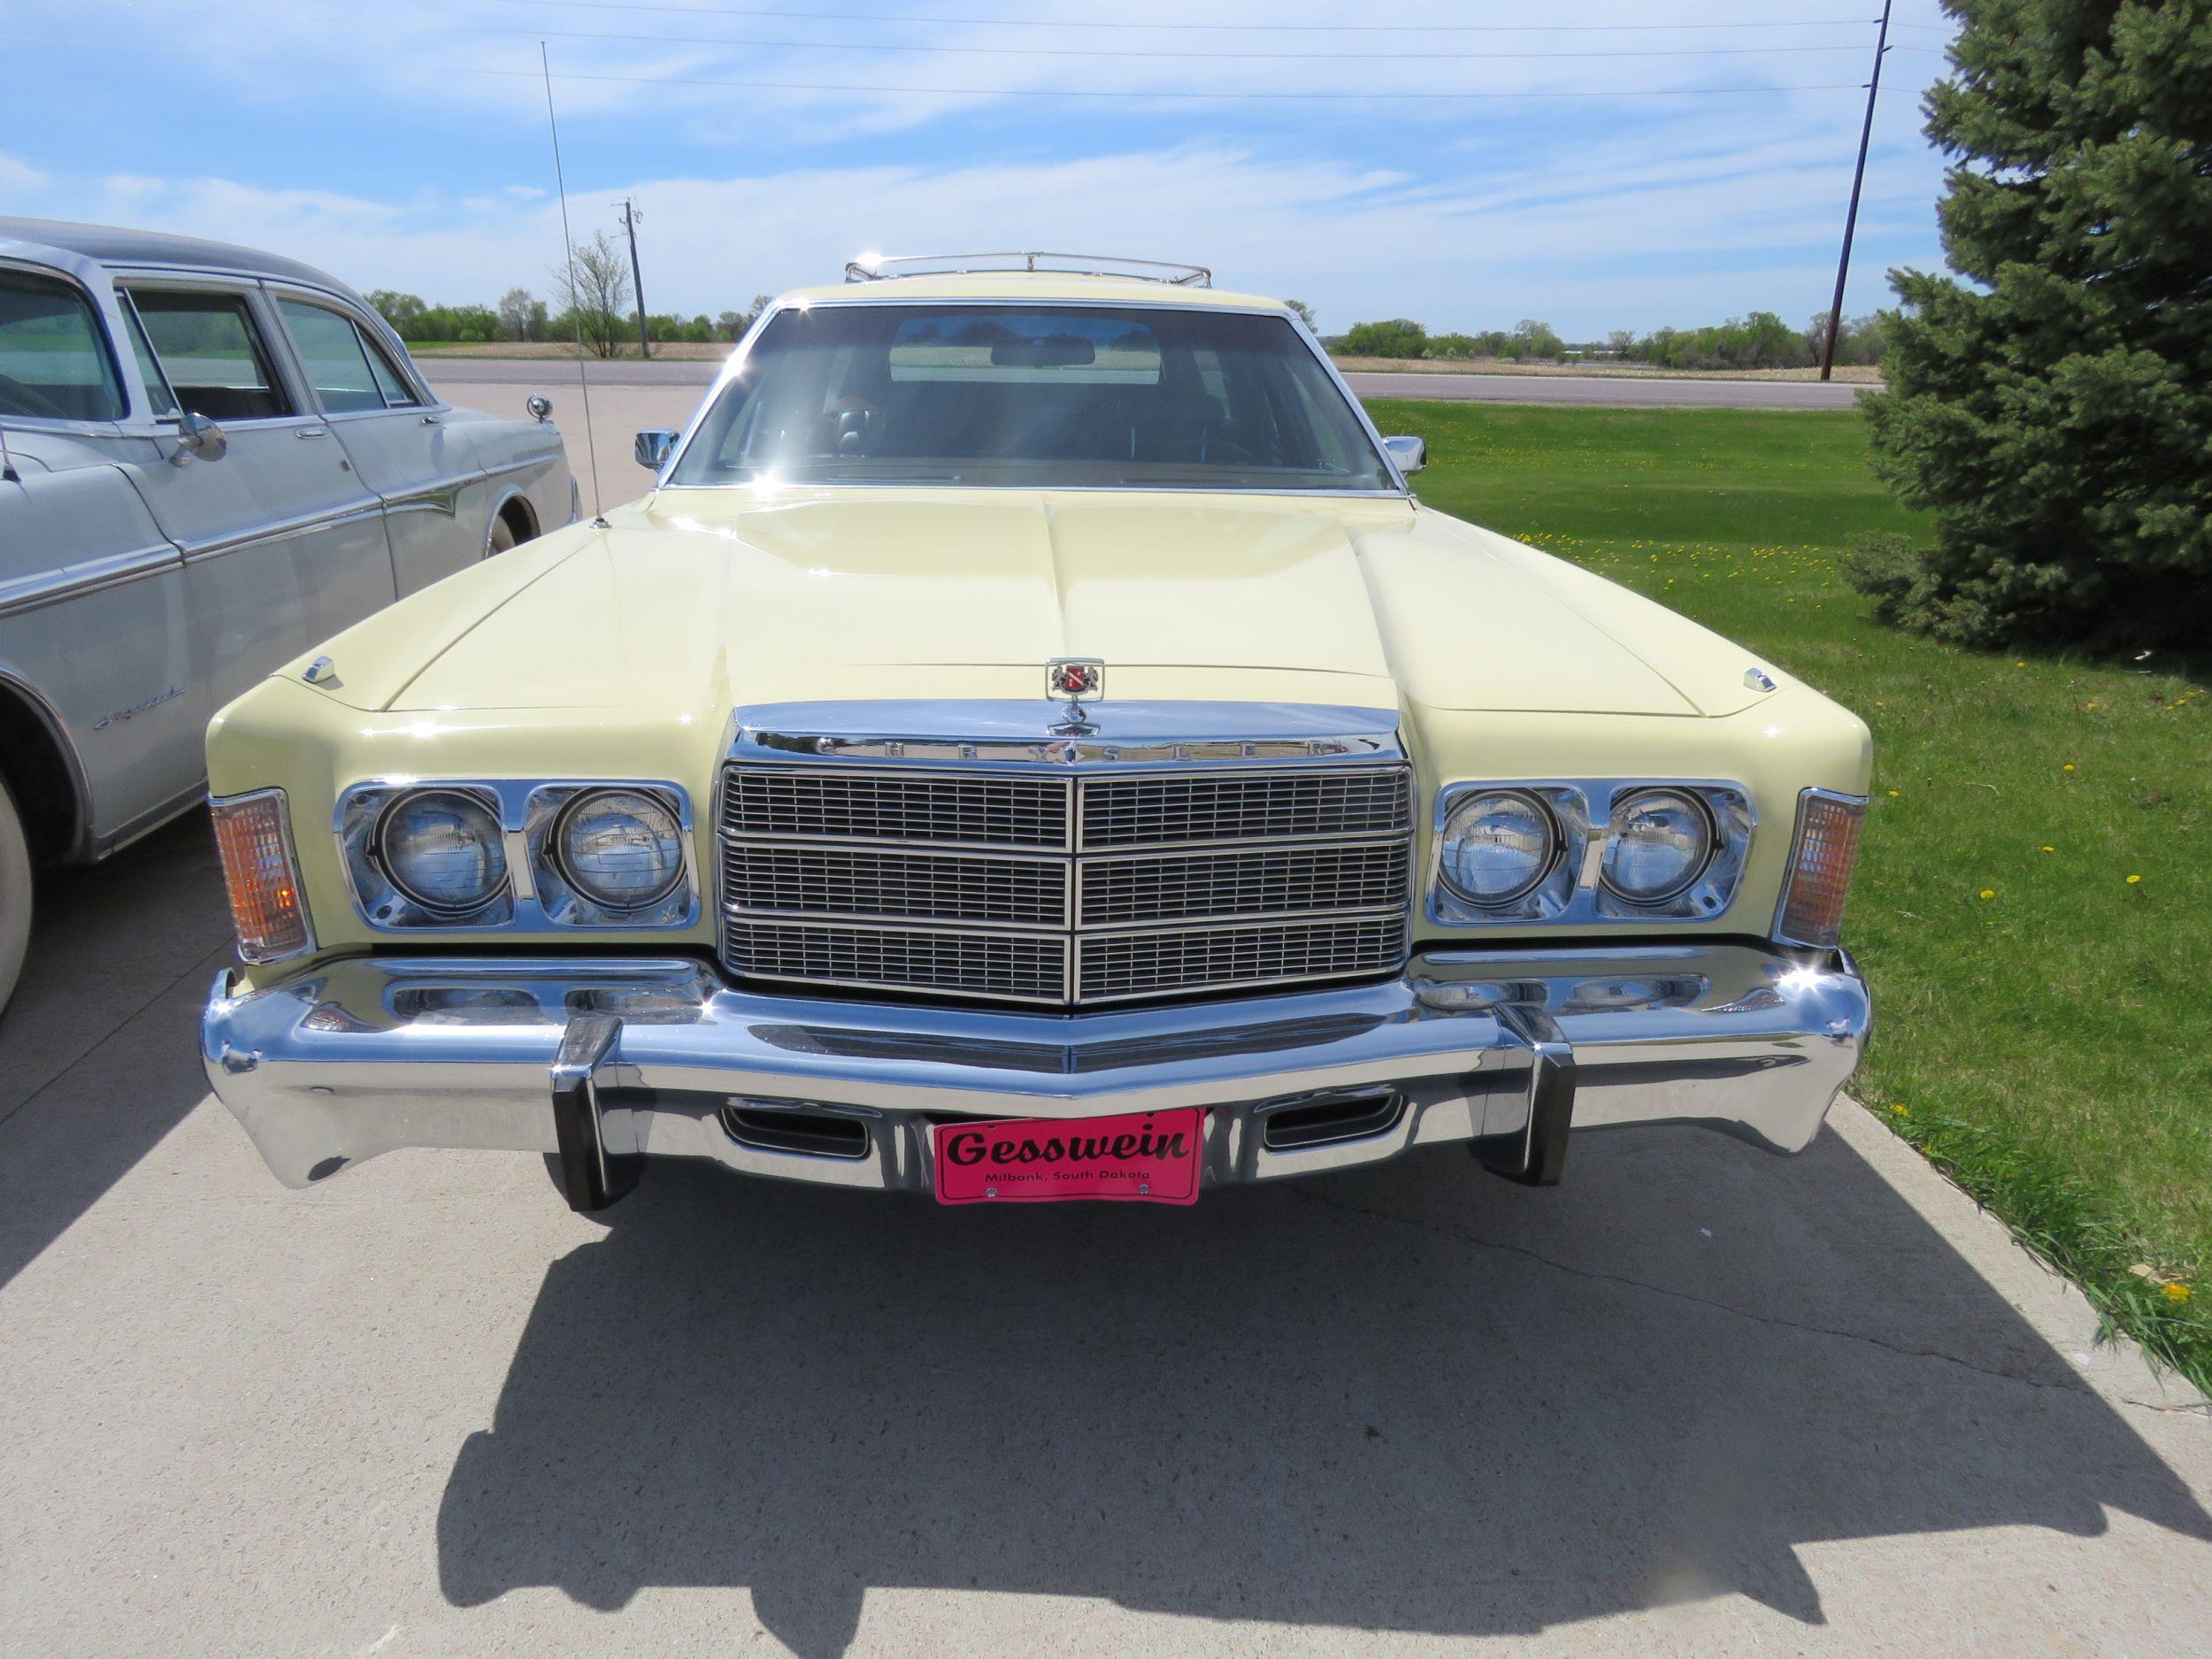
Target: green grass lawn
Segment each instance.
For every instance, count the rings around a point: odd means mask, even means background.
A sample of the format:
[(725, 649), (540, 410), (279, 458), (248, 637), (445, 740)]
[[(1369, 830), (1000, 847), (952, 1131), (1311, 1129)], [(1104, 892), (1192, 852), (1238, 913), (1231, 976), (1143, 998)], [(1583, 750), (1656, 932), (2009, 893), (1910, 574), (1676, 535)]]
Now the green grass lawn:
[(1970, 654), (1886, 629), (1835, 572), (1834, 556), (1855, 534), (1916, 526), (1868, 471), (1863, 424), (1852, 411), (1553, 410), (1378, 400), (1370, 406), (1381, 429), (1425, 436), (1432, 467), (1415, 480), (1428, 503), (1538, 545), (1655, 597), (1784, 665), (1867, 718), (1877, 741), (1873, 801), (1846, 933), (1874, 986), (1878, 1025), (1853, 1091), (2088, 1290), (2112, 1320), (2212, 1388), (2212, 734), (2204, 693), (2158, 664)]

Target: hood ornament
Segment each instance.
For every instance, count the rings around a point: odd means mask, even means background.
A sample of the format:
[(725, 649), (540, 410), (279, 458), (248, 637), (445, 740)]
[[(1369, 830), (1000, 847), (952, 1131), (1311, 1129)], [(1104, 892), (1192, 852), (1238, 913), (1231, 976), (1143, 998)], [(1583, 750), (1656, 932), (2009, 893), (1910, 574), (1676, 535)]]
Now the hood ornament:
[(1047, 665), (1048, 698), (1068, 704), (1064, 716), (1049, 728), (1056, 733), (1074, 733), (1094, 730), (1081, 705), (1084, 699), (1103, 697), (1103, 660), (1091, 657), (1063, 657), (1050, 659)]

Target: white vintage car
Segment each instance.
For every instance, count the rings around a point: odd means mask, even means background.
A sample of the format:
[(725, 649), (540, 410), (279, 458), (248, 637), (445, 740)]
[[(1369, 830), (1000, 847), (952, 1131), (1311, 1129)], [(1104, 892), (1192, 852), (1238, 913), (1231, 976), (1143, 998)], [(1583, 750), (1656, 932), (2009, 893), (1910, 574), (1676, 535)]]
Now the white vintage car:
[(356, 293), (317, 270), (273, 255), (173, 235), (0, 218), (0, 1008), (12, 993), (30, 927), (32, 861), (99, 859), (204, 798), (204, 728), (219, 708), (300, 650), (399, 598), (575, 518), (576, 492), (556, 429), (450, 408), (419, 377), (401, 342)]
[(1804, 1147), (1855, 1064), (1870, 1006), (1839, 933), (1871, 762), (1865, 725), (1755, 655), (1570, 565), (1430, 509), (1408, 487), (1422, 443), (1378, 434), (1313, 338), (1279, 302), (1212, 290), (1203, 273), (1030, 257), (907, 272), (879, 266), (776, 302), (744, 341), (686, 430), (639, 434), (653, 487), (641, 499), (418, 595), (303, 655), (226, 709), (209, 735), (215, 817), (247, 966), (219, 976), (202, 1025), (207, 1074), (280, 1179), (304, 1186), (399, 1146), (541, 1151), (572, 1205), (603, 1208), (660, 1157), (968, 1205), (1083, 1197), (1188, 1203), (1210, 1187), (1356, 1166), (1455, 1142), (1509, 1179), (1555, 1182), (1573, 1130), (1664, 1122), (1716, 1126), (1783, 1152)]

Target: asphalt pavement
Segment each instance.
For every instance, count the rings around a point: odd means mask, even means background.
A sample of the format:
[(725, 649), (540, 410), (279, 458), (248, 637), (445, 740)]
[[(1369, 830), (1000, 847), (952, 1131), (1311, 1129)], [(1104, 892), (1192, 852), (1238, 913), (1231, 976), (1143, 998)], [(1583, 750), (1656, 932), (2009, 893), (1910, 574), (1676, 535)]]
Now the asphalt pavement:
[(402, 1151), (298, 1194), (280, 1188), (200, 1074), (195, 1022), (228, 940), (207, 823), (196, 813), (99, 869), (49, 876), (23, 987), (0, 1030), (0, 1651), (28, 1658), (747, 1655), (2199, 1655), (2212, 1628), (2212, 1417), (2123, 1345), (2098, 1347), (2093, 1310), (1855, 1105), (1793, 1161), (1696, 1129), (1578, 1136), (1557, 1189), (1507, 1186), (1449, 1146), (1323, 1180), (1212, 1193), (1191, 1210), (1072, 1205), (980, 1212), (664, 1165), (603, 1222), (567, 1212), (535, 1156)]

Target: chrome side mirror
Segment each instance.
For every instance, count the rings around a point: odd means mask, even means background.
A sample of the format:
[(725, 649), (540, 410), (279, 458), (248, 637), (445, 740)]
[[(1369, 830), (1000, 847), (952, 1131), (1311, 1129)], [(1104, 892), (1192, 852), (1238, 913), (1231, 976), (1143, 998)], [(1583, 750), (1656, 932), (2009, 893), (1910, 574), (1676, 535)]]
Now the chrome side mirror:
[(676, 446), (680, 434), (671, 429), (649, 429), (637, 432), (634, 442), (634, 455), (638, 464), (657, 473), (664, 465)]
[(542, 424), (549, 419), (553, 406), (550, 399), (542, 394), (532, 394), (526, 401), (526, 408), (534, 420)]
[(208, 461), (220, 460), (227, 453), (227, 439), (221, 427), (215, 422), (180, 408), (174, 417), (178, 426), (179, 452), (171, 459), (180, 465), (188, 457)]
[(1385, 436), (1383, 442), (1386, 452), (1402, 474), (1409, 475), (1425, 469), (1426, 463), (1425, 440), (1418, 436), (1407, 435)]

